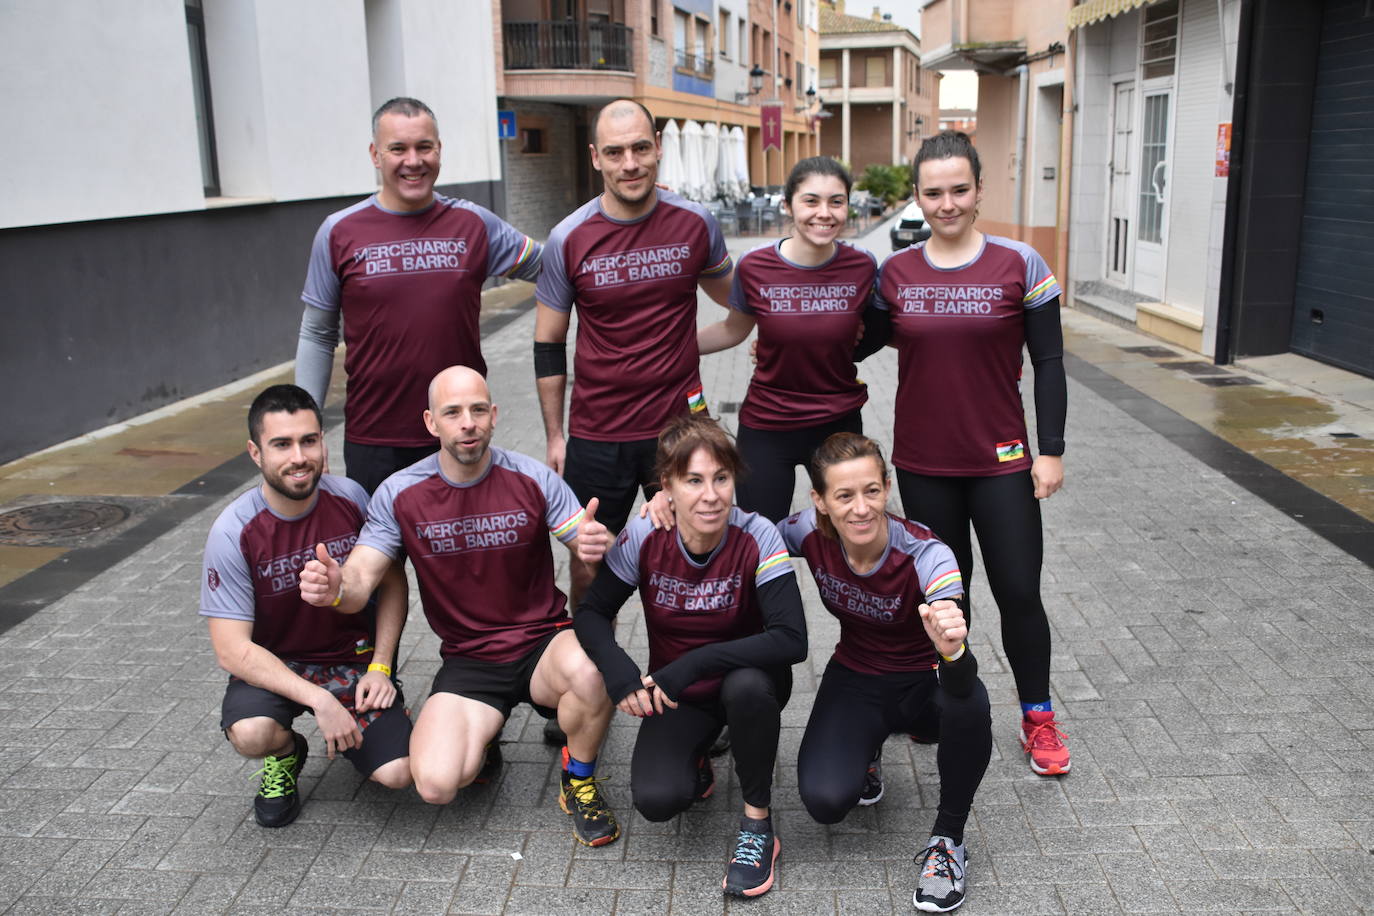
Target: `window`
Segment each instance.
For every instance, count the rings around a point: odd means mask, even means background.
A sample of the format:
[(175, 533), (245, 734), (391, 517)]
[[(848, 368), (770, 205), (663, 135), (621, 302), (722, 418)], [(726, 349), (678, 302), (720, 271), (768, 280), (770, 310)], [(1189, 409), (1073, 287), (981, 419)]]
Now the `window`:
[(694, 43), (694, 49), (696, 61), (696, 69), (701, 70), (705, 69), (710, 59), (709, 55), (710, 45), (710, 21), (697, 17), (694, 21), (695, 28)]
[(690, 18), (685, 12), (674, 9), (674, 47), (679, 57), (678, 64), (680, 67), (687, 56), (690, 25)]
[(839, 86), (838, 71), (839, 61), (834, 57), (822, 57), (820, 61), (819, 76), (819, 88), (833, 88)]
[(206, 48), (204, 19), (201, 0), (185, 0), (185, 13), (191, 68), (204, 194), (208, 197), (217, 197), (220, 193), (220, 186), (215, 145)]
[(889, 85), (887, 73), (887, 60), (885, 56), (879, 55), (872, 55), (865, 58), (865, 85), (871, 87), (880, 87)]
[(1175, 70), (1175, 60), (1177, 49), (1179, 0), (1168, 0), (1149, 7), (1144, 10), (1141, 44), (1141, 61), (1142, 79), (1173, 76)]
[(545, 145), (545, 131), (541, 128), (528, 127), (520, 129), (520, 153), (525, 154), (542, 154), (548, 152)]
[(727, 58), (731, 57), (730, 52), (729, 43), (731, 34), (730, 25), (731, 13), (727, 10), (723, 9), (719, 11), (719, 25), (718, 29), (719, 49), (720, 57)]
[(652, 36), (656, 37), (660, 37), (659, 10), (661, 0), (650, 0), (650, 31)]

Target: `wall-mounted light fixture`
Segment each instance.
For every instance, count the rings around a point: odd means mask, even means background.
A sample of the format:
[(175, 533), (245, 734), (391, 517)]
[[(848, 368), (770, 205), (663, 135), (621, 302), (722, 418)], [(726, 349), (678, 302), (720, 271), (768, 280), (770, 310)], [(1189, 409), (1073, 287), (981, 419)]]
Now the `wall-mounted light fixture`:
[(756, 95), (762, 91), (765, 77), (765, 71), (757, 62), (749, 72), (750, 84), (750, 89), (746, 92), (739, 92), (735, 93), (735, 100), (736, 104), (745, 104), (752, 96)]

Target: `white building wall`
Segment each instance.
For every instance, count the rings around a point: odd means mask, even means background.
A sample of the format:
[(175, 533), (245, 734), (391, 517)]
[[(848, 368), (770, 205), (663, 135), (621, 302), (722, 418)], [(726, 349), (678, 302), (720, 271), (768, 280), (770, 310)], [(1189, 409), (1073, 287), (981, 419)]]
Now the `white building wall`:
[(185, 18), (182, 0), (122, 0), (117, 11), (78, 0), (8, 0), (0, 6), (0, 98), (4, 98), (7, 118), (6, 141), (0, 145), (0, 228), (199, 209), (204, 203)]
[(1189, 0), (1183, 3), (1174, 93), (1175, 117), (1169, 174), (1165, 303), (1201, 315), (1209, 311), (1215, 319), (1216, 301), (1207, 302), (1208, 278), (1220, 268), (1199, 254), (1208, 250), (1214, 216), (1213, 198), (1219, 191), (1224, 207), (1225, 179), (1214, 178), (1215, 145), (1221, 74), (1219, 34), (1216, 3), (1211, 0)]
[[(368, 193), (375, 188), (375, 176), (367, 154), (371, 100), (368, 81), (367, 38), (361, 6), (321, 0), (295, 0), (288, 8), (270, 0), (211, 2), (205, 3), (206, 37), (222, 196), (229, 197), (264, 197), (280, 201)], [(300, 28), (302, 20), (312, 23), (309, 29)]]
[(1072, 176), (1070, 188), (1069, 278), (1075, 283), (1101, 279), (1104, 272), (1108, 200), (1107, 195), (1111, 129), (1110, 30), (1100, 25), (1081, 28), (1078, 39), (1075, 91), (1076, 113), (1073, 124)]
[(495, 58), (491, 38), (494, 29), (490, 3), (435, 0), (371, 0), (366, 4), (368, 48), (374, 78), (371, 87), (375, 105), (401, 95), (416, 97), (430, 106), (437, 116), (443, 148), (442, 184), (501, 180), (501, 162), (496, 126)]

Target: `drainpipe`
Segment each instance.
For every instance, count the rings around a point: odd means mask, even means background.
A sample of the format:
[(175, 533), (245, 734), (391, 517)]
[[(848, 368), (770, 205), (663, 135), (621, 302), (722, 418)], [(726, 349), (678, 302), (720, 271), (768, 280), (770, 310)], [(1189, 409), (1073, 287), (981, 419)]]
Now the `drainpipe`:
[(1015, 148), (1016, 162), (1013, 220), (1019, 239), (1023, 234), (1025, 167), (1027, 132), (1029, 80), (1027, 65), (1023, 64), (1014, 69), (1018, 77), (1017, 135)]

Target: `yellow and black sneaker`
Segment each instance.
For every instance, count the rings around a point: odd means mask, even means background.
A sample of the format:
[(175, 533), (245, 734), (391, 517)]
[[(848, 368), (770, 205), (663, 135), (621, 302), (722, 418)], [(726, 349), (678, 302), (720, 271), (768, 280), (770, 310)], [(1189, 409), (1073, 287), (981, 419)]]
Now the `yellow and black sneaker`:
[(254, 802), (255, 819), (261, 826), (270, 828), (283, 827), (296, 820), (300, 810), (300, 798), (297, 785), (297, 780), (308, 756), (308, 743), (304, 737), (293, 731), (294, 748), (291, 754), (280, 756), (266, 756), (263, 760), (263, 768), (257, 773), (261, 778), (260, 787)]
[(593, 847), (609, 844), (618, 838), (620, 834), (618, 823), (601, 793), (599, 784), (602, 780), (596, 777), (576, 778), (567, 769), (569, 754), (566, 745), (562, 750), (563, 766), (560, 773), (560, 790), (559, 803), (562, 810), (572, 816), (574, 837), (581, 844)]

